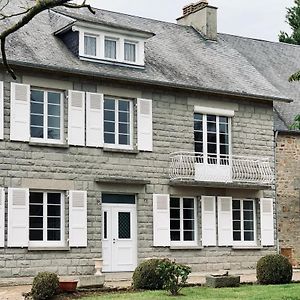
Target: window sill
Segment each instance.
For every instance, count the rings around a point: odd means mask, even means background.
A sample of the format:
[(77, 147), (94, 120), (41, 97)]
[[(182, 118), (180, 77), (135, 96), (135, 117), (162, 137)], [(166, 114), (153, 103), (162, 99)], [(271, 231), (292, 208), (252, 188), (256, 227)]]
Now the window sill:
[(70, 247), (34, 247), (30, 246), (32, 247), (28, 247), (28, 251), (70, 251)]
[(170, 250), (201, 250), (204, 248), (201, 246), (170, 246)]
[(114, 148), (104, 147), (103, 150), (103, 152), (110, 152), (119, 153), (134, 154), (138, 154), (139, 152), (139, 150), (127, 149), (122, 149)]
[(48, 143), (42, 142), (29, 142), (30, 147), (31, 146), (44, 147), (59, 148), (63, 148), (65, 149), (69, 148), (69, 145), (65, 144)]
[(233, 246), (232, 249), (235, 250), (261, 250), (264, 248), (261, 246)]

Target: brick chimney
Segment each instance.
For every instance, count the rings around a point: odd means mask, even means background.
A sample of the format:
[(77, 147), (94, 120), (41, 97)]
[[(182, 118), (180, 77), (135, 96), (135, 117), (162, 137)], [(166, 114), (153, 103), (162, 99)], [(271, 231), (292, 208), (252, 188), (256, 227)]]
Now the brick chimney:
[(183, 16), (177, 19), (177, 23), (180, 25), (184, 25), (191, 26), (202, 33), (207, 39), (212, 40), (217, 40), (217, 8), (209, 5), (207, 0), (203, 0), (196, 3), (191, 4), (183, 7)]

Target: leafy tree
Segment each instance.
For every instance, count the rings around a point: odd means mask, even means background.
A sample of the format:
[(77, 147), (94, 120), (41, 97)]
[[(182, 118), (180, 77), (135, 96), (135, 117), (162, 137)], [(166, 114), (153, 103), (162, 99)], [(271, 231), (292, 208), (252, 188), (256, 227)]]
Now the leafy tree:
[[(62, 7), (72, 8), (76, 9), (85, 7), (89, 9), (91, 13), (95, 13), (90, 5), (86, 4), (86, 0), (82, 0), (82, 4), (73, 3), (69, 0), (34, 0), (28, 1), (28, 6), (23, 6), (22, 4), (18, 4), (18, 1), (14, 0), (0, 0), (0, 40), (1, 46), (2, 62), (4, 66), (11, 75), (13, 79), (16, 79), (16, 75), (12, 69), (9, 65), (7, 60), (6, 51), (5, 45), (7, 37), (21, 28), (27, 24), (36, 16), (42, 12), (48, 9), (61, 6)], [(13, 20), (11, 24), (3, 30), (1, 30), (1, 22), (7, 19)], [(10, 6), (14, 7), (14, 13), (6, 13), (6, 8)]]
[(294, 122), (290, 127), (291, 130), (300, 130), (300, 114), (296, 116), (294, 120)]

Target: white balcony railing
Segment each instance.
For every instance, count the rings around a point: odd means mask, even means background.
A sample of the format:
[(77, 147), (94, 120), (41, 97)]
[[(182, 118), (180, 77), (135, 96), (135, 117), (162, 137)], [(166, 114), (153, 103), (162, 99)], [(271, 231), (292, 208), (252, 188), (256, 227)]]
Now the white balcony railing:
[(204, 156), (203, 153), (182, 152), (171, 153), (170, 179), (173, 180), (188, 181), (192, 180), (196, 181), (217, 182), (225, 182), (227, 183), (234, 182), (250, 184), (261, 184), (268, 185), (273, 183), (274, 177), (273, 171), (271, 165), (270, 159), (262, 157), (239, 156), (233, 155), (231, 156), (227, 155), (223, 155), (219, 157), (214, 157), (214, 155)]

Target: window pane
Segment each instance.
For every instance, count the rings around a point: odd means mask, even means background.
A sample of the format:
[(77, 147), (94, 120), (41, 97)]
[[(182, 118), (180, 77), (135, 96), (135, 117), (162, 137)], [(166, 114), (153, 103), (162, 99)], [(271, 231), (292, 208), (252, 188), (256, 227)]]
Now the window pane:
[(104, 113), (104, 120), (109, 121), (115, 121), (115, 113), (116, 112), (112, 111), (105, 110)]
[(49, 115), (48, 120), (48, 128), (51, 127), (53, 127), (59, 129), (60, 127), (60, 117), (55, 117), (51, 116), (51, 118)]
[(55, 218), (49, 217), (47, 221), (48, 225), (47, 223), (48, 229), (60, 229), (61, 221), (61, 219), (59, 218)]
[(244, 230), (246, 230), (253, 231), (254, 229), (254, 222), (252, 221), (244, 221)]
[(220, 154), (226, 154), (224, 155), (229, 154), (229, 146), (227, 145), (220, 145)]
[(219, 122), (222, 123), (228, 123), (228, 117), (221, 117), (220, 115), (219, 120)]
[(60, 241), (61, 237), (59, 236), (61, 235), (60, 230), (47, 230), (47, 237), (48, 241)]
[(217, 143), (217, 135), (214, 133), (208, 133), (207, 136), (207, 141), (210, 143)]
[(194, 199), (184, 198), (183, 201), (183, 208), (192, 208), (193, 210), (194, 206)]
[(124, 134), (129, 134), (129, 124), (119, 123), (119, 133)]
[(226, 124), (220, 124), (220, 133), (228, 133), (228, 125)]
[(47, 193), (47, 200), (48, 204), (61, 204), (61, 194), (59, 193)]
[(203, 115), (198, 113), (195, 113), (194, 116), (194, 120), (201, 121), (203, 120)]
[(107, 213), (105, 210), (104, 215), (104, 239), (107, 239)]
[(61, 214), (61, 207), (58, 205), (48, 205), (47, 210), (47, 215), (50, 216), (60, 216)]
[(48, 103), (53, 104), (60, 104), (61, 98), (61, 94), (56, 92), (48, 92)]
[(59, 117), (60, 117), (60, 105), (56, 105), (48, 104), (48, 115)]
[(35, 192), (30, 192), (30, 197), (29, 195), (30, 201), (30, 203), (38, 203), (43, 204), (43, 193)]
[(115, 123), (113, 122), (104, 122), (104, 131), (106, 132), (110, 132), (114, 133), (115, 131)]
[(32, 241), (43, 241), (43, 230), (30, 230), (29, 233), (29, 240)]
[(136, 45), (132, 43), (126, 43), (125, 41), (124, 46), (124, 58), (126, 61), (135, 62), (136, 60)]
[(253, 212), (251, 211), (244, 211), (244, 220), (253, 220)]
[(43, 127), (35, 127), (31, 126), (31, 137), (38, 138), (42, 138), (44, 137), (43, 132)]
[(118, 104), (119, 108), (119, 111), (122, 111), (129, 112), (130, 106), (130, 105), (129, 101), (119, 100)]
[(241, 222), (239, 221), (233, 221), (233, 229), (236, 230), (241, 230)]
[(118, 235), (119, 239), (130, 239), (131, 237), (131, 225), (130, 216), (130, 212), (118, 212)]
[(203, 153), (203, 144), (201, 143), (195, 143), (195, 152), (202, 153)]
[(42, 128), (43, 126), (43, 124), (44, 120), (43, 115), (37, 115), (31, 114), (31, 125), (38, 126)]
[(240, 220), (241, 218), (239, 209), (238, 211), (233, 211), (233, 220)]
[(194, 220), (184, 220), (183, 225), (184, 223), (183, 227), (184, 225), (183, 229), (186, 230), (194, 230)]
[(36, 114), (43, 115), (44, 113), (44, 105), (43, 103), (39, 103), (31, 102), (31, 114)]
[(184, 209), (183, 212), (183, 218), (186, 219), (194, 219), (194, 210), (192, 209)]
[(96, 56), (96, 45), (97, 41), (96, 37), (88, 36), (84, 36), (84, 53), (87, 55)]
[(233, 237), (234, 241), (241, 241), (241, 232), (235, 231), (233, 233)]
[(207, 125), (207, 131), (210, 132), (216, 132), (216, 123), (212, 123), (208, 122)]
[(197, 141), (201, 141), (202, 143), (203, 139), (203, 133), (201, 132), (194, 132), (194, 140)]
[(30, 216), (43, 216), (43, 205), (35, 204), (30, 204), (29, 208), (29, 212)]
[(240, 209), (240, 201), (238, 200), (233, 200), (233, 209)]
[(245, 201), (244, 200), (243, 205), (244, 210), (253, 210), (253, 201)]
[(31, 102), (38, 102), (43, 103), (44, 101), (44, 93), (43, 91), (31, 90)]
[(126, 112), (119, 112), (119, 122), (129, 123), (130, 121), (130, 117), (129, 119), (130, 114)]
[(115, 110), (115, 100), (111, 99), (105, 99), (104, 102), (104, 109), (109, 110)]
[(180, 206), (180, 199), (178, 198), (170, 198), (170, 207), (175, 208), (179, 208)]
[(29, 226), (32, 230), (32, 228), (42, 229), (43, 227), (43, 218), (41, 217), (30, 217), (29, 220)]
[(228, 135), (224, 134), (220, 134), (220, 143), (223, 144), (228, 144), (229, 142)]
[(194, 231), (184, 231), (184, 241), (194, 241)]
[(122, 145), (130, 145), (130, 136), (128, 135), (121, 135), (120, 133), (119, 138), (119, 144)]
[(254, 235), (253, 231), (250, 232), (246, 231), (248, 232), (244, 232), (244, 240), (247, 241), (254, 241)]
[(170, 218), (173, 219), (180, 219), (180, 210), (178, 209), (170, 209)]
[(207, 121), (210, 122), (216, 122), (216, 116), (212, 115), (207, 115)]
[(115, 144), (115, 136), (116, 135), (112, 134), (105, 133), (104, 136), (104, 143), (113, 144)]
[(208, 143), (208, 153), (217, 153), (217, 149), (216, 144), (214, 144)]
[(194, 130), (197, 130), (202, 131), (203, 129), (203, 123), (200, 121), (194, 121)]
[(53, 129), (49, 128), (48, 131), (48, 139), (54, 139), (59, 140), (60, 138), (60, 129)]
[(179, 230), (180, 228), (180, 220), (175, 220), (171, 219), (170, 222), (170, 226), (171, 230)]
[(180, 241), (180, 231), (171, 231), (171, 241)]
[(116, 46), (117, 42), (114, 40), (105, 39), (105, 57), (108, 58), (112, 59), (116, 59)]

